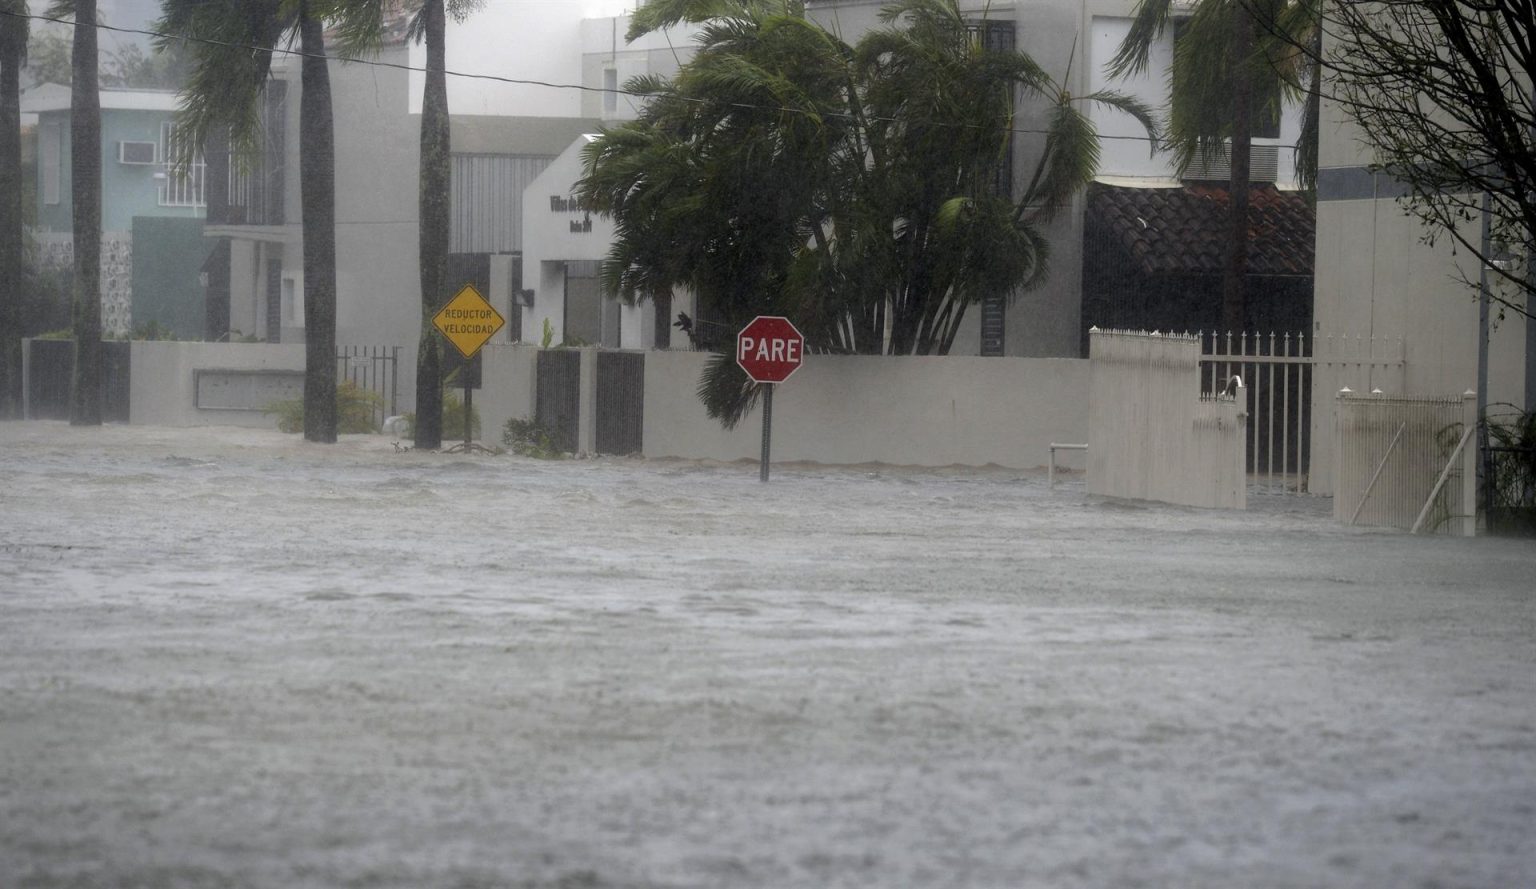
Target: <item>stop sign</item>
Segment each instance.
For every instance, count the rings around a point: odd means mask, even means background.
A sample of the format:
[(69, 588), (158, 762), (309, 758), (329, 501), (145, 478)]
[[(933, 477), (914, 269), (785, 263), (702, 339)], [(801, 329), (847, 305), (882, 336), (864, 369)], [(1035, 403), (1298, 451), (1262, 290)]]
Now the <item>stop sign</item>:
[(779, 316), (758, 316), (741, 330), (738, 336), (736, 355), (737, 364), (757, 383), (781, 383), (800, 367), (804, 351), (804, 337), (787, 318)]

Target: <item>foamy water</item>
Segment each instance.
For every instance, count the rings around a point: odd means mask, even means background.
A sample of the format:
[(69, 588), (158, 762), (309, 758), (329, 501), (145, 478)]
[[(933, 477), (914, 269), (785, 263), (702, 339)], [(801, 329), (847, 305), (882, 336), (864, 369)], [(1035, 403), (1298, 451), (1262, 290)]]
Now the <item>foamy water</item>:
[(264, 430), (71, 427), (30, 421), (0, 427), (0, 886), (392, 887), (1512, 886), (1536, 883), (1536, 548), (1527, 541), (1433, 539), (1338, 527), (1312, 498), (1257, 498), (1247, 514), (1088, 499), (1079, 479), (1051, 492), (1037, 473), (781, 467), (762, 485), (755, 466), (616, 460), (558, 462), (403, 453), (379, 436), (320, 446)]

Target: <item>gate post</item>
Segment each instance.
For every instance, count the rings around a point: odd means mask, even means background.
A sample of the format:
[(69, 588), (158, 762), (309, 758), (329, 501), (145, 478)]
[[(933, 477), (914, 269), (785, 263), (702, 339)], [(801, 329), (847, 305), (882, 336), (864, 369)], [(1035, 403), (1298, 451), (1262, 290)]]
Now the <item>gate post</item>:
[(1247, 510), (1247, 485), (1248, 427), (1252, 421), (1247, 410), (1247, 388), (1240, 376), (1234, 376), (1232, 411), (1234, 426), (1235, 445), (1230, 448), (1235, 464), (1233, 478), (1235, 479), (1234, 508)]
[(31, 355), (32, 338), (23, 338), (21, 344), (22, 402), (22, 420), (31, 420), (30, 391)]
[[(1477, 467), (1481, 448), (1477, 445), (1483, 438), (1475, 434), (1461, 455), (1462, 493), (1461, 500), (1462, 536), (1476, 536), (1478, 520), (1477, 511)], [(1464, 430), (1476, 429), (1479, 421), (1478, 393), (1468, 389), (1463, 396), (1463, 416)]]

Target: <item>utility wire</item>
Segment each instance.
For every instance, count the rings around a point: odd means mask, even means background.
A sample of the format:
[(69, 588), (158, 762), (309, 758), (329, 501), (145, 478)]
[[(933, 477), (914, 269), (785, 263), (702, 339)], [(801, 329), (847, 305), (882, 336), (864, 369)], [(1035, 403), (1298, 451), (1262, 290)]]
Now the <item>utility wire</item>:
[[(144, 29), (117, 27), (98, 22), (93, 26), (100, 30), (151, 37), (156, 39), (192, 42), (237, 49), (271, 53), (294, 57), (322, 59), (326, 61), (386, 68), (418, 73), (428, 73), (425, 67), (372, 59), (311, 53), (292, 48), (255, 46), (203, 37), (178, 35)], [(445, 69), (444, 75), (466, 79), (489, 81), (511, 85), (531, 86), (645, 98), (651, 98), (664, 94), (543, 81)], [(78, 24), (73, 20), (45, 15), (0, 10), (0, 16), (28, 19), (74, 27)], [(745, 103), (729, 103), (729, 107), (746, 110), (787, 112), (808, 115), (814, 113), (801, 109)], [(1152, 137), (1143, 135), (1119, 135), (1098, 133), (1097, 139), (1145, 142), (1155, 141)], [(1050, 131), (1037, 129), (1009, 128), (1007, 133), (1024, 135), (1049, 135)], [(940, 123), (928, 125), (958, 129), (979, 129), (975, 124)], [(869, 120), (887, 123), (901, 123), (893, 118), (873, 117)], [(674, 96), (684, 101), (705, 104), (706, 100), (690, 97)], [(833, 112), (821, 116), (853, 118), (849, 113)]]

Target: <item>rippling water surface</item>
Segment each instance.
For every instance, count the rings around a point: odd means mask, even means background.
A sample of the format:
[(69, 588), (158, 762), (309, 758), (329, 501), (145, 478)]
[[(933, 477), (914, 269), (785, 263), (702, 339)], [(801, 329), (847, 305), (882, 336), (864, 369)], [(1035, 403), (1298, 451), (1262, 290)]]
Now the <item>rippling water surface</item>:
[(1042, 475), (999, 470), (779, 467), (765, 486), (753, 466), (612, 459), (561, 462), (401, 453), (385, 438), (361, 437), (322, 447), (270, 432), (0, 423), (0, 886), (416, 887), (1511, 886), (1536, 884), (1536, 546), (1524, 541), (1428, 539), (1337, 526), (1313, 498), (1256, 498), (1247, 514), (1094, 500), (1076, 482), (1048, 491)]

